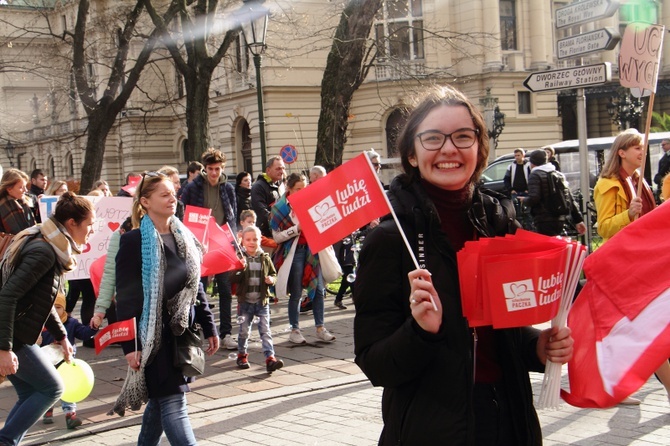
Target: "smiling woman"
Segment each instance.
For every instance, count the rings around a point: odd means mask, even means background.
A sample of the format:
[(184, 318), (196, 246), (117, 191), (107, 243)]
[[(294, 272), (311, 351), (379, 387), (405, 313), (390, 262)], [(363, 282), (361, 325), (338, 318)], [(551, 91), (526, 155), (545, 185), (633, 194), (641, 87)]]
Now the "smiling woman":
[(487, 160), (489, 148), (486, 128), (481, 114), (461, 92), (450, 87), (436, 87), (429, 90), (418, 100), (398, 138), (398, 149), (405, 173), (395, 178), (389, 187), (389, 198), (403, 230), (423, 268), (415, 269), (398, 227), (392, 219), (385, 219), (367, 234), (360, 255), (354, 290), (356, 313), (354, 324), (355, 360), (374, 385), (384, 387), (382, 410), (385, 424), (379, 444), (538, 445), (542, 443), (540, 428), (533, 406), (528, 370), (542, 371), (547, 358), (562, 364), (572, 356), (572, 340), (568, 329), (539, 331), (529, 327), (495, 330), (491, 326), (469, 328), (461, 309), (456, 252), (468, 241), (513, 233), (518, 226), (511, 201), (499, 193), (478, 189), (477, 183)]

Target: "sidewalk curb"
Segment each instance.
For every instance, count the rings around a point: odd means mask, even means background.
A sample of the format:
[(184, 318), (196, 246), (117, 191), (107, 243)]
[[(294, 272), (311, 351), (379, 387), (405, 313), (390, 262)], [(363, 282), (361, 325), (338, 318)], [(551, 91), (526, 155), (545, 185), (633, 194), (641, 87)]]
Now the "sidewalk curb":
[[(217, 410), (253, 403), (308, 393), (313, 391), (340, 387), (369, 381), (363, 373), (353, 375), (350, 375), (308, 383), (282, 387), (208, 401), (188, 405), (189, 415), (190, 420), (196, 420)], [(22, 444), (32, 446), (48, 444), (81, 438), (128, 427), (141, 425), (143, 408), (138, 413), (128, 416), (120, 417), (115, 415), (108, 421), (101, 421), (80, 427), (76, 430), (68, 431), (55, 431), (49, 434), (38, 432), (26, 435)]]

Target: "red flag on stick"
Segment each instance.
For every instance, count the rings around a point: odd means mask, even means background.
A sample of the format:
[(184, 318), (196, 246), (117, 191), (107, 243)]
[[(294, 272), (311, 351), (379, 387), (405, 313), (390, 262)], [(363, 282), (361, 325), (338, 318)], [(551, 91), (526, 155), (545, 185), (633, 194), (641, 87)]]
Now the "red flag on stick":
[(661, 364), (670, 357), (670, 275), (658, 272), (670, 261), (670, 242), (667, 226), (670, 216), (670, 205), (666, 203), (625, 227), (586, 259), (584, 266), (587, 283), (572, 307), (568, 321), (575, 342), (573, 359), (568, 363), (570, 392), (561, 392), (565, 402), (578, 407), (612, 407), (640, 388)]
[(379, 180), (366, 154), (363, 153), (330, 172), (324, 178), (304, 189), (289, 196), (288, 200), (300, 223), (300, 227), (306, 238), (311, 252), (316, 253), (338, 241), (375, 219), (391, 212), (390, 205)]
[(111, 324), (105, 327), (98, 332), (94, 338), (94, 343), (96, 355), (109, 345), (113, 343), (132, 340), (136, 338), (136, 318)]
[(213, 217), (210, 217), (207, 230), (209, 249), (203, 258), (201, 269), (201, 276), (208, 276), (224, 272), (244, 268), (237, 254), (237, 243), (235, 238), (227, 224), (222, 227), (218, 226)]
[(184, 225), (194, 234), (196, 238), (203, 246), (207, 247), (207, 243), (208, 235), (207, 231), (211, 214), (211, 209), (198, 207), (186, 204), (184, 212)]

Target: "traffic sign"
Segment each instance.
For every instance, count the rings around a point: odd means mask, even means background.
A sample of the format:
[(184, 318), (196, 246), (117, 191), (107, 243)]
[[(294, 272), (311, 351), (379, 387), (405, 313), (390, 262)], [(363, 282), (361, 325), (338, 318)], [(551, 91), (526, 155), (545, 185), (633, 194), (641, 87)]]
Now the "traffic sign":
[(612, 50), (620, 40), (619, 35), (610, 28), (603, 28), (597, 30), (557, 40), (557, 55), (558, 59), (564, 59), (583, 56), (582, 55), (605, 50)]
[(563, 28), (612, 16), (620, 6), (618, 0), (585, 0), (568, 5), (557, 9), (555, 14), (556, 26), (557, 29)]
[(611, 62), (604, 62), (604, 63), (554, 70), (533, 73), (527, 77), (523, 84), (529, 91), (536, 92), (554, 90), (579, 88), (592, 85), (598, 85), (611, 80)]
[(291, 164), (295, 162), (298, 158), (298, 154), (295, 146), (291, 145), (284, 145), (280, 150), (280, 155), (283, 160), (286, 164)]

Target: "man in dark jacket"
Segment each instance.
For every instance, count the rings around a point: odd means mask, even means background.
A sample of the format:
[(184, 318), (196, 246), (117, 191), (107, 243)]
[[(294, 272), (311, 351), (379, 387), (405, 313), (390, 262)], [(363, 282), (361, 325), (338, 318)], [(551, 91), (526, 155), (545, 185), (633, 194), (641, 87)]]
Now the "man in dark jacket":
[(36, 223), (41, 223), (41, 218), (39, 212), (39, 208), (38, 201), (39, 197), (43, 195), (47, 186), (48, 180), (42, 169), (34, 169), (31, 174), (30, 182), (31, 180), (30, 190), (25, 194), (30, 197), (32, 201), (32, 206), (31, 208), (35, 217)]
[(665, 139), (661, 141), (661, 146), (664, 152), (663, 156), (659, 160), (659, 165), (657, 174), (654, 177), (654, 182), (657, 186), (657, 191), (661, 189), (663, 179), (670, 171), (670, 139)]
[[(547, 153), (542, 148), (531, 152), (530, 158), (531, 174), (529, 178), (529, 193), (528, 197), (523, 198), (523, 203), (530, 208), (533, 218), (536, 230), (541, 234), (552, 236), (562, 235), (565, 224), (570, 219), (577, 230), (579, 234), (585, 234), (586, 228), (582, 216), (576, 205), (569, 188), (562, 174), (556, 170), (555, 166), (547, 162)], [(550, 176), (554, 171), (556, 175), (561, 177), (570, 199), (569, 201), (570, 211), (564, 215), (555, 215), (547, 210), (547, 201), (549, 193), (549, 186)]]
[(273, 204), (277, 200), (284, 194), (284, 186), (283, 181), (285, 173), (285, 165), (281, 157), (275, 156), (267, 161), (266, 168), (266, 172), (258, 177), (251, 190), (251, 206), (257, 216), (257, 224), (263, 236), (272, 237), (272, 232), (269, 225), (270, 212)]
[[(211, 214), (219, 225), (229, 224), (232, 234), (236, 234), (236, 223), (237, 207), (234, 186), (227, 182), (227, 178), (223, 171), (225, 167), (225, 156), (221, 151), (211, 148), (202, 154), (202, 163), (205, 169), (202, 173), (184, 187), (181, 199), (184, 205), (192, 205), (211, 209)], [(232, 339), (231, 334), (232, 329), (231, 318), (231, 312), (232, 298), (230, 280), (230, 273), (226, 272), (215, 275), (219, 296), (220, 320), (219, 334), (222, 340), (223, 347), (229, 350), (237, 350), (237, 342)]]

